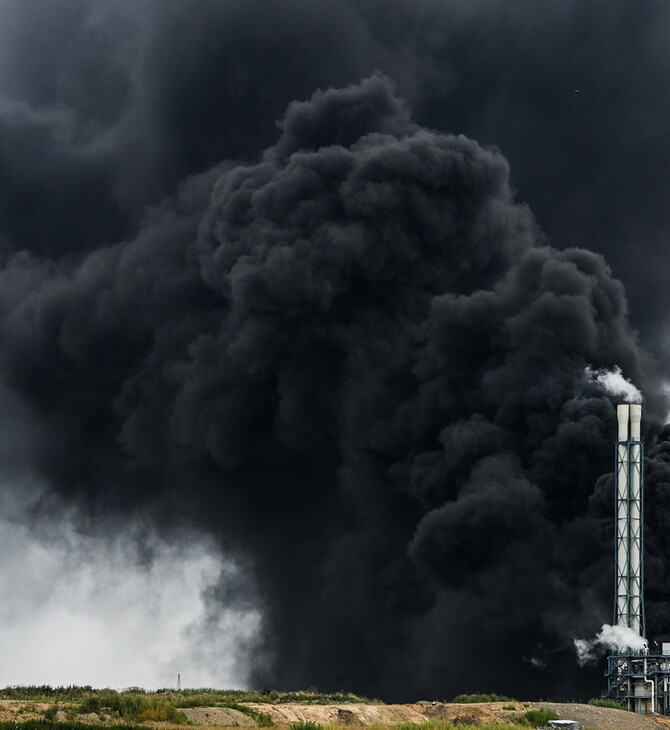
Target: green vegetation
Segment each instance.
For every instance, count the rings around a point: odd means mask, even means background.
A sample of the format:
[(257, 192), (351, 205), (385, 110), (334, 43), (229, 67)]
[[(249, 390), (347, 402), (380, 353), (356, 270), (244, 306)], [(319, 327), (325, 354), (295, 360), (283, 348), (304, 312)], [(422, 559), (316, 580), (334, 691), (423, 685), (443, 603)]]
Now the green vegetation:
[(340, 704), (347, 703), (370, 703), (383, 704), (379, 700), (371, 699), (349, 693), (320, 693), (315, 690), (309, 690), (290, 692), (269, 691), (265, 692), (240, 690), (223, 690), (209, 689), (177, 690), (163, 689), (155, 693), (175, 699), (179, 702), (198, 703), (200, 704), (186, 704), (177, 706), (225, 706), (229, 703), (241, 703), (245, 702), (273, 704), (296, 703), (308, 705)]
[(103, 695), (107, 696), (111, 693), (123, 696), (128, 695), (138, 695), (163, 698), (175, 707), (224, 706), (245, 702), (275, 704), (291, 703), (310, 704), (374, 703), (382, 704), (379, 700), (371, 699), (349, 693), (339, 693), (327, 694), (312, 690), (289, 692), (270, 691), (266, 692), (239, 690), (224, 690), (205, 688), (176, 690), (168, 688), (145, 692), (142, 688), (134, 687), (118, 692), (108, 689), (95, 689), (90, 686), (76, 686), (52, 687), (44, 684), (43, 686), (13, 686), (0, 689), (0, 699), (19, 700), (38, 702), (55, 702), (83, 703), (91, 697)]
[[(252, 710), (251, 713), (253, 713), (259, 727), (266, 728), (273, 726), (273, 721), (271, 716), (266, 713), (258, 712)], [(249, 708), (246, 709), (249, 710)]]
[(452, 703), (474, 703), (497, 702), (516, 702), (513, 698), (496, 694), (460, 694), (449, 701)]
[(271, 727), (273, 724), (272, 718), (269, 714), (261, 712), (247, 706), (234, 703), (220, 703), (216, 706), (222, 707), (221, 706), (240, 711), (252, 717), (256, 722), (259, 727), (265, 727), (263, 728)]
[(56, 721), (56, 716), (60, 708), (58, 704), (51, 704), (47, 710), (43, 713), (46, 720), (52, 721)]
[(186, 716), (178, 710), (174, 703), (162, 697), (151, 694), (130, 691), (121, 693), (111, 690), (107, 690), (88, 695), (80, 704), (77, 710), (79, 714), (88, 714), (93, 713), (137, 721), (143, 721), (147, 720), (168, 722), (176, 724), (185, 724), (187, 720)]
[(587, 703), (590, 705), (601, 707), (616, 709), (628, 709), (624, 708), (620, 704), (613, 700), (601, 699), (592, 699)]
[[(60, 722), (44, 719), (42, 720), (29, 720), (19, 723), (12, 721), (6, 721), (0, 722), (0, 730), (100, 730), (100, 724), (73, 722), (68, 721), (64, 722)], [(114, 730), (148, 730), (141, 725), (125, 724), (114, 724)]]
[(515, 711), (516, 709), (516, 705), (512, 704), (507, 704), (502, 707), (503, 710), (510, 710)]
[(264, 703), (269, 704), (296, 703), (309, 705), (372, 702), (379, 702), (348, 693), (323, 694), (311, 689), (297, 692), (262, 692), (238, 690), (221, 690), (208, 688), (176, 690), (167, 688), (154, 691), (148, 691), (135, 687), (120, 691), (109, 689), (96, 689), (90, 686), (72, 686), (54, 687), (43, 685), (39, 686), (13, 686), (0, 689), (0, 699), (47, 703), (51, 705), (43, 714), (46, 721), (55, 722), (58, 710), (64, 711), (69, 719), (67, 723), (59, 723), (61, 729), (78, 715), (86, 715), (94, 713), (104, 719), (125, 720), (132, 722), (155, 721), (182, 724), (188, 723), (182, 709), (196, 707), (223, 707), (237, 710), (253, 717), (259, 727), (271, 727), (272, 721), (271, 716), (240, 703)]
[(513, 720), (515, 724), (527, 727), (532, 727), (543, 726), (550, 720), (554, 720), (559, 719), (557, 714), (551, 710), (542, 708), (528, 710), (527, 712)]
[(324, 726), (316, 722), (312, 721), (300, 721), (290, 725), (291, 730), (325, 730)]
[(10, 686), (0, 690), (0, 699), (9, 700), (25, 700), (37, 702), (51, 702), (55, 700), (66, 702), (80, 702), (88, 695), (99, 691), (94, 689), (90, 686), (81, 686), (53, 687), (46, 685), (39, 686)]
[(237, 710), (253, 717), (259, 727), (271, 727), (272, 721), (270, 715), (238, 703), (227, 701), (222, 702), (213, 697), (213, 693), (191, 693), (184, 697), (180, 697), (180, 692), (167, 694), (163, 693), (141, 693), (134, 691), (120, 693), (108, 690), (89, 695), (78, 707), (78, 714), (96, 713), (100, 715), (109, 715), (114, 718), (120, 718), (141, 721), (148, 720), (169, 722), (175, 724), (183, 724), (187, 722), (186, 715), (180, 709), (205, 706), (222, 707)]

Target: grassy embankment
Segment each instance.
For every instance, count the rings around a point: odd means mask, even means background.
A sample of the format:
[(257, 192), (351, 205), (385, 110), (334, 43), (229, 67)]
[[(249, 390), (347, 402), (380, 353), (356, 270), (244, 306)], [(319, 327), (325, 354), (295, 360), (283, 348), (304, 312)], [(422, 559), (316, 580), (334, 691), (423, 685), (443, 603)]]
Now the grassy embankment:
[[(0, 730), (27, 730), (100, 730), (100, 725), (95, 723), (85, 723), (69, 721), (61, 722), (45, 720), (27, 720), (19, 725), (15, 722), (0, 722)], [(290, 730), (346, 730), (345, 726), (330, 725), (326, 726), (311, 722), (304, 722), (292, 725)], [(464, 726), (460, 724), (456, 725), (450, 722), (444, 722), (430, 721), (420, 726), (422, 730), (463, 730)], [(411, 723), (399, 723), (392, 725), (374, 725), (366, 726), (366, 730), (417, 730), (417, 726)], [(486, 724), (477, 726), (478, 730), (510, 730), (510, 724)], [(146, 730), (146, 726), (131, 724), (114, 724), (114, 730)], [(531, 721), (516, 723), (522, 727), (537, 727)]]
[[(380, 702), (351, 694), (340, 693), (326, 694), (310, 690), (297, 692), (260, 692), (237, 690), (198, 689), (145, 691), (137, 687), (121, 691), (75, 686), (65, 687), (25, 686), (0, 689), (0, 699), (28, 702), (27, 709), (34, 703), (49, 704), (48, 709), (43, 711), (44, 719), (20, 722), (21, 730), (92, 730), (101, 727), (96, 723), (81, 722), (82, 716), (94, 713), (100, 719), (114, 723), (115, 730), (138, 730), (139, 724), (148, 721), (185, 724), (189, 721), (181, 710), (194, 707), (224, 707), (238, 710), (252, 716), (261, 728), (273, 725), (270, 716), (239, 703), (248, 702), (273, 704), (296, 703), (307, 705)], [(451, 703), (507, 702), (504, 709), (513, 710), (522, 705), (513, 722), (520, 727), (535, 727), (557, 717), (555, 713), (541, 708), (522, 710), (529, 705), (508, 697), (494, 694), (457, 695)], [(429, 721), (421, 725), (421, 730), (458, 730), (458, 726), (446, 721)], [(337, 726), (323, 726), (310, 721), (291, 725), (292, 730), (343, 730)], [(392, 725), (368, 726), (367, 730), (418, 730), (412, 723), (399, 723)], [(480, 726), (481, 730), (509, 730), (509, 725), (492, 724)], [(18, 730), (16, 721), (0, 722), (0, 730)], [(600, 700), (591, 704), (601, 704)]]
[[(286, 692), (259, 692), (236, 690), (197, 689), (145, 691), (139, 688), (131, 688), (121, 691), (106, 689), (97, 689), (87, 686), (52, 687), (48, 686), (24, 686), (0, 688), (0, 699), (23, 701), (29, 703), (46, 703), (51, 706), (44, 712), (45, 721), (54, 723), (60, 713), (65, 714), (69, 726), (83, 730), (83, 725), (77, 722), (79, 716), (94, 713), (103, 720), (124, 721), (132, 723), (148, 721), (187, 724), (187, 719), (181, 709), (197, 707), (223, 707), (237, 710), (253, 717), (261, 728), (273, 725), (270, 716), (239, 703), (250, 702), (272, 704), (292, 703), (309, 704), (337, 704), (357, 702), (377, 702), (356, 695), (343, 693), (325, 694), (312, 691)], [(21, 730), (33, 730), (25, 721)], [(60, 730), (64, 730), (64, 721), (56, 725)], [(49, 730), (50, 726), (42, 725), (40, 730)], [(0, 730), (5, 730), (1, 722)]]

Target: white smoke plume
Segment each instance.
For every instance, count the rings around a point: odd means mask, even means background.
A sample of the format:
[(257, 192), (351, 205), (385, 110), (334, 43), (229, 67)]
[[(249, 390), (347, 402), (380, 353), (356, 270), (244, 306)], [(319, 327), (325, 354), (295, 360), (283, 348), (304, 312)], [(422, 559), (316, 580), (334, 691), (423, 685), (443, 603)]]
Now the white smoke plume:
[(586, 381), (593, 384), (607, 394), (617, 398), (621, 398), (627, 403), (641, 403), (643, 400), (643, 396), (639, 389), (629, 380), (623, 377), (621, 368), (615, 365), (611, 370), (604, 369), (595, 369), (590, 366), (585, 367), (584, 376)]
[(595, 661), (598, 657), (600, 649), (630, 649), (641, 652), (647, 648), (647, 640), (639, 635), (629, 627), (604, 624), (598, 634), (592, 639), (575, 639), (574, 644), (580, 666)]

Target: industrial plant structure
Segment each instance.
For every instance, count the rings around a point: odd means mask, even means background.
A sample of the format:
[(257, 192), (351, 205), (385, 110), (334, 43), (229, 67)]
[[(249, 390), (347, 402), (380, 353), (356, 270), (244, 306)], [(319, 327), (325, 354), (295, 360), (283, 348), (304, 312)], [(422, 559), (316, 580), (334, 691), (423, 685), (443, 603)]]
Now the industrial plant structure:
[[(645, 636), (643, 584), (643, 446), (640, 433), (641, 406), (636, 404), (622, 404), (617, 406), (618, 434), (616, 446), (615, 492), (615, 606), (614, 625), (626, 629), (631, 638)], [(650, 712), (670, 715), (670, 643), (662, 644), (660, 653), (650, 652), (646, 641), (642, 649), (620, 646), (609, 655), (606, 673), (607, 689), (602, 697), (614, 700), (630, 710), (643, 714)]]

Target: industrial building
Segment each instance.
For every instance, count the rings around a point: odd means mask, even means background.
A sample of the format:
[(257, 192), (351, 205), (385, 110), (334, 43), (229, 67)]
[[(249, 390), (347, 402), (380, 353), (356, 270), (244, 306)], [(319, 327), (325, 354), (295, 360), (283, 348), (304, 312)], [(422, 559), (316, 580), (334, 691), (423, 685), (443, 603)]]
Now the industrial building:
[[(615, 598), (614, 625), (628, 630), (638, 637), (645, 637), (643, 578), (643, 445), (640, 432), (641, 406), (637, 404), (622, 404), (617, 406), (618, 433), (615, 451)], [(670, 715), (670, 643), (662, 643), (659, 653), (651, 652), (647, 642), (642, 648), (618, 647), (607, 658), (607, 688), (602, 697), (619, 702), (623, 707), (641, 714), (654, 713)]]

